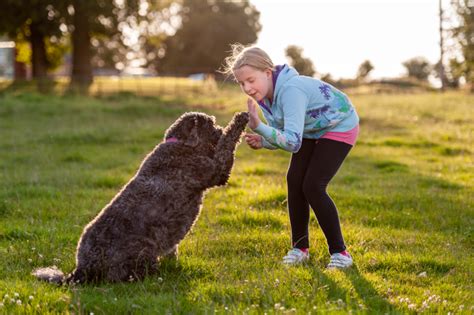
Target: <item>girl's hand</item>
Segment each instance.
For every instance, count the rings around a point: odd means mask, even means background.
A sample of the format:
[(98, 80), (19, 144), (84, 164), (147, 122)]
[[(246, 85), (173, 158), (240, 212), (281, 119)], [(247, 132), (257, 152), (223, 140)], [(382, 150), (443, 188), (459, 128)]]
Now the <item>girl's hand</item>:
[(249, 128), (254, 129), (259, 125), (261, 120), (260, 119), (258, 115), (257, 107), (253, 100), (254, 99), (248, 98), (247, 102), (249, 115), (249, 122), (248, 124)]
[(263, 147), (262, 136), (255, 134), (246, 133), (244, 136), (246, 143), (253, 149), (258, 150), (256, 149), (260, 149)]

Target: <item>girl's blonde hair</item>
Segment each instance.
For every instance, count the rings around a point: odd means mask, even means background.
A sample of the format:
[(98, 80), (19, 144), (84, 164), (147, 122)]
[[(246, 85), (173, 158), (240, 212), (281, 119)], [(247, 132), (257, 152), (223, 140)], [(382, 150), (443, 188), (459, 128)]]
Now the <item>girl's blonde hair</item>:
[(265, 51), (257, 47), (253, 46), (245, 46), (241, 44), (238, 43), (231, 45), (231, 55), (226, 58), (224, 62), (224, 68), (222, 73), (229, 75), (233, 75), (234, 70), (238, 69), (246, 65), (262, 71), (269, 69), (274, 71), (274, 65), (271, 59)]

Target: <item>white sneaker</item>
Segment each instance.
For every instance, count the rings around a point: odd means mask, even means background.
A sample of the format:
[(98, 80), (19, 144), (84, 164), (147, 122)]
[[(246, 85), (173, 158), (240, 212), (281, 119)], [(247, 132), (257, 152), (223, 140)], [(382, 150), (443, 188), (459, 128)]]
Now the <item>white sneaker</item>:
[(327, 266), (328, 269), (341, 269), (350, 267), (353, 263), (353, 260), (350, 254), (345, 255), (341, 253), (335, 253), (331, 255), (331, 256), (329, 264)]
[(283, 263), (287, 265), (296, 265), (301, 264), (305, 262), (309, 259), (309, 253), (303, 251), (297, 248), (292, 248), (294, 249), (289, 250), (286, 256), (283, 257)]

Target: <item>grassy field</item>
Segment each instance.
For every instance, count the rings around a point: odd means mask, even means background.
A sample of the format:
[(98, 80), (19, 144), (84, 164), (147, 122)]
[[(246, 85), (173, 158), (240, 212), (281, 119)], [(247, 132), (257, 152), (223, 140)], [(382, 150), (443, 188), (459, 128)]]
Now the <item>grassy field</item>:
[(226, 124), (234, 111), (244, 109), (245, 99), (236, 91), (230, 89), (213, 96), (147, 97), (124, 93), (100, 97), (46, 96), (30, 92), (11, 91), (0, 95), (0, 313), (53, 314), (62, 313), (85, 314), (245, 313), (253, 314), (362, 313), (472, 313), (474, 309), (473, 278), (474, 174), (474, 97), (462, 94), (358, 95), (351, 97), (361, 117), (361, 134), (358, 143), (328, 190), (338, 205), (345, 238), (357, 265), (346, 271), (329, 271), (325, 269), (328, 259), (327, 246), (313, 214), (310, 225), (310, 261), (309, 265), (287, 268), (279, 262), (290, 246), (290, 229), (287, 215), (285, 176), (290, 154), (280, 151), (252, 151), (243, 143), (238, 149), (236, 162), (229, 184), (225, 187), (211, 190), (206, 197), (200, 218), (193, 230), (182, 243), (178, 263), (164, 263), (159, 274), (142, 282), (60, 287), (37, 281), (29, 274), (36, 267), (54, 265), (67, 272), (73, 269), (75, 248), (82, 229), (134, 174), (144, 156), (160, 141), (166, 128), (184, 111), (197, 110), (215, 114), (220, 125)]

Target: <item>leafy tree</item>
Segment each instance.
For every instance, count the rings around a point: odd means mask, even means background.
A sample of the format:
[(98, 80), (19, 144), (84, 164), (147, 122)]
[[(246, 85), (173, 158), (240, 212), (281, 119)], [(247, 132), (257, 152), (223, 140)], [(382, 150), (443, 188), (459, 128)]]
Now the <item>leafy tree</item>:
[(285, 52), (287, 57), (291, 60), (290, 64), (302, 75), (313, 77), (316, 72), (313, 64), (311, 60), (302, 56), (303, 48), (293, 45), (291, 45), (286, 48)]
[(462, 64), (455, 58), (450, 58), (448, 65), (441, 64), (441, 59), (435, 64), (433, 68), (433, 72), (434, 76), (440, 79), (441, 83), (441, 90), (444, 90), (446, 88), (458, 88), (460, 84), (460, 80), (462, 76), (462, 70), (461, 72)]
[[(160, 17), (159, 12), (171, 4), (171, 0), (154, 1), (150, 0), (125, 0), (121, 1), (81, 0), (70, 0), (73, 4), (73, 30), (72, 34), (73, 50), (73, 63), (71, 79), (71, 90), (78, 88), (82, 91), (92, 82), (92, 72), (93, 66), (116, 68), (123, 69), (127, 63), (128, 59), (140, 57), (144, 59), (143, 53), (140, 49), (144, 42), (144, 35), (154, 34), (151, 29)], [(127, 43), (128, 39), (124, 32), (131, 29), (143, 35), (137, 43)]]
[[(160, 8), (170, 4), (171, 0), (154, 1), (138, 0), (106, 1), (100, 0), (1, 0), (0, 5), (0, 33), (6, 33), (17, 42), (21, 58), (30, 58), (33, 66), (33, 77), (38, 78), (46, 78), (48, 69), (53, 69), (61, 64), (64, 53), (72, 46), (72, 61), (71, 88), (78, 86), (87, 88), (92, 81), (92, 74), (93, 64), (97, 66), (114, 66), (125, 59), (130, 48), (125, 41), (123, 30), (134, 28), (139, 31), (145, 26), (151, 24), (151, 20), (156, 20), (155, 16), (149, 12), (159, 12)], [(31, 45), (31, 54), (27, 51)], [(91, 41), (97, 45), (92, 46)], [(137, 47), (133, 48), (138, 51)]]
[(411, 77), (415, 78), (421, 81), (426, 81), (432, 70), (432, 68), (429, 62), (429, 61), (422, 57), (416, 57), (408, 60), (403, 63), (403, 66), (406, 68), (408, 76)]
[(93, 78), (92, 65), (93, 53), (91, 41), (94, 36), (109, 38), (113, 38), (119, 31), (119, 23), (126, 23), (126, 18), (130, 15), (136, 14), (138, 10), (139, 0), (110, 1), (90, 0), (86, 1), (82, 0), (70, 0), (72, 4), (69, 8), (69, 12), (72, 16), (72, 57), (73, 62), (71, 76), (70, 90), (86, 91)]
[(370, 61), (369, 60), (365, 60), (359, 67), (357, 73), (357, 79), (363, 81), (368, 77), (370, 73), (374, 68), (374, 67)]
[(152, 65), (160, 72), (186, 75), (198, 72), (213, 73), (220, 67), (228, 52), (229, 45), (236, 42), (246, 45), (256, 41), (257, 35), (261, 28), (259, 21), (260, 14), (248, 0), (236, 1), (192, 0), (184, 0), (177, 15), (182, 23), (173, 36), (169, 36), (160, 47), (155, 48), (159, 56)]
[(471, 0), (457, 0), (452, 2), (458, 18), (458, 25), (452, 29), (453, 34), (460, 48), (461, 58), (452, 62), (451, 64), (455, 73), (461, 74), (465, 78), (466, 82), (470, 87), (471, 92), (474, 92), (474, 2)]
[(59, 63), (55, 57), (59, 53), (65, 49), (62, 39), (64, 32), (64, 26), (65, 20), (63, 16), (66, 8), (63, 1), (57, 0), (2, 0), (0, 3), (0, 33), (6, 33), (11, 38), (19, 43), (19, 47), (25, 49), (26, 45), (21, 45), (22, 42), (28, 42), (31, 47), (31, 60), (33, 77), (40, 80), (47, 79), (47, 70), (58, 66)]

